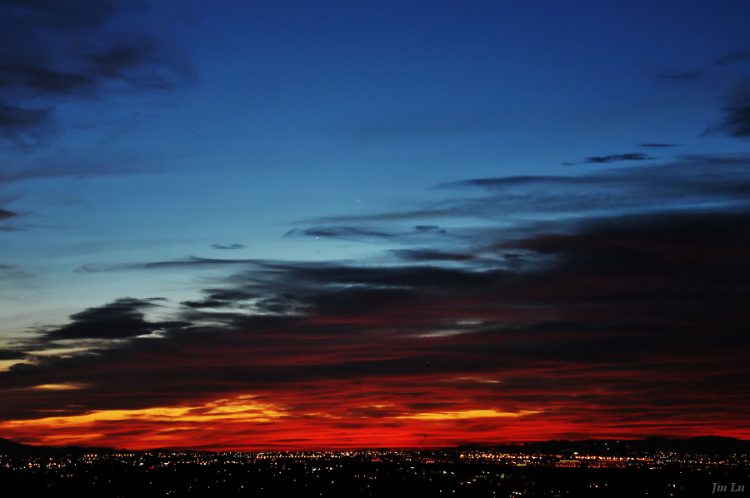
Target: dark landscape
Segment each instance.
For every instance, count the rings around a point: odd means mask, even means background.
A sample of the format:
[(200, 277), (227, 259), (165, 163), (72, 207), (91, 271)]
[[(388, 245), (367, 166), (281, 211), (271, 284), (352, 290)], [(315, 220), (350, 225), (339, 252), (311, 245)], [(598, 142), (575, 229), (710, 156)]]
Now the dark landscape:
[(112, 497), (160, 496), (179, 497), (228, 496), (232, 497), (273, 496), (298, 497), (392, 497), (396, 496), (435, 497), (666, 497), (747, 496), (746, 486), (750, 479), (750, 442), (727, 438), (706, 437), (683, 440), (656, 438), (627, 441), (610, 440), (554, 441), (517, 445), (454, 448), (435, 450), (374, 449), (366, 450), (291, 452), (200, 452), (164, 449), (138, 452), (98, 448), (34, 447), (0, 440), (0, 484), (10, 495)]

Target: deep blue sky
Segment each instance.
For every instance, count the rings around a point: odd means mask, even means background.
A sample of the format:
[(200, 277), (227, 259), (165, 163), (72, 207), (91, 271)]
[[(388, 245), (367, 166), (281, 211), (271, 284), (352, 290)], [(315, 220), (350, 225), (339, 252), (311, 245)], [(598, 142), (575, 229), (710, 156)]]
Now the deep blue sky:
[[(3, 233), (2, 262), (17, 269), (0, 303), (7, 335), (21, 332), (26, 325), (63, 317), (73, 309), (129, 294), (188, 295), (196, 276), (180, 274), (167, 279), (122, 273), (101, 278), (74, 272), (80, 265), (181, 258), (188, 255), (220, 257), (227, 253), (210, 248), (211, 243), (244, 244), (232, 257), (334, 259), (373, 250), (367, 245), (281, 238), (301, 220), (324, 215), (367, 213), (415, 205), (436, 197), (429, 189), (438, 183), (477, 177), (538, 174), (576, 175), (584, 168), (560, 165), (593, 156), (645, 151), (664, 161), (681, 154), (744, 151), (747, 144), (719, 133), (703, 137), (700, 133), (721, 120), (721, 109), (747, 75), (747, 58), (717, 66), (716, 61), (748, 48), (746, 24), (750, 10), (745, 2), (589, 2), (224, 2), (174, 2), (134, 6), (110, 12), (86, 26), (31, 19), (51, 40), (24, 47), (26, 63), (48, 63), (62, 70), (80, 69), (64, 59), (82, 48), (74, 42), (101, 44), (146, 38), (158, 54), (135, 71), (166, 73), (174, 87), (163, 91), (143, 85), (104, 80), (84, 89), (47, 95), (32, 88), (3, 88), (4, 103), (24, 102), (53, 111), (42, 130), (8, 130), (3, 144), (3, 168), (22, 177), (2, 182), (2, 206), (18, 214), (6, 224), (14, 230)], [(637, 143), (679, 143), (680, 148), (642, 150)], [(187, 75), (169, 73), (174, 66), (185, 66)]]
[[(99, 345), (85, 334), (67, 342), (48, 330), (89, 317), (78, 314), (126, 298), (162, 298), (158, 306), (137, 308), (151, 319), (192, 320), (183, 309), (217, 288), (233, 285), (260, 260), (302, 265), (312, 262), (380, 268), (416, 264), (438, 269), (539, 271), (556, 258), (523, 237), (579, 233), (582, 225), (634, 215), (735, 214), (746, 209), (750, 123), (750, 4), (744, 1), (273, 2), (79, 2), (74, 8), (47, 1), (30, 4), (1, 0), (0, 9), (0, 353), (0, 369)], [(293, 292), (283, 286), (260, 292)], [(263, 307), (244, 303), (245, 312)]]

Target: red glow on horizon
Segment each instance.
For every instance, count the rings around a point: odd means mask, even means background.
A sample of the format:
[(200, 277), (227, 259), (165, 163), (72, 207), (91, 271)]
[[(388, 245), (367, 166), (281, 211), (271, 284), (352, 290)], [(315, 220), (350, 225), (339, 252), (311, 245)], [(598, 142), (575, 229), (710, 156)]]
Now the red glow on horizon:
[[(685, 437), (708, 435), (750, 438), (750, 432), (741, 421), (720, 425), (711, 420), (695, 420), (688, 415), (656, 421), (636, 420), (624, 422), (592, 406), (579, 408), (579, 415), (555, 406), (502, 410), (497, 407), (489, 408), (461, 398), (461, 391), (454, 383), (446, 382), (419, 403), (426, 407), (440, 399), (453, 400), (453, 409), (438, 408), (416, 411), (401, 399), (390, 399), (372, 386), (346, 392), (318, 391), (319, 401), (306, 404), (300, 392), (284, 392), (277, 396), (278, 403), (270, 401), (269, 397), (241, 394), (172, 407), (156, 407), (127, 410), (101, 410), (72, 415), (49, 416), (32, 419), (0, 422), (0, 429), (5, 437), (28, 444), (59, 446), (101, 446), (139, 450), (158, 448), (175, 448), (217, 450), (324, 450), (386, 447), (395, 448), (434, 448), (476, 443), (483, 444), (519, 443), (557, 439), (635, 439), (650, 435)], [(482, 382), (476, 382), (472, 397), (481, 398)]]

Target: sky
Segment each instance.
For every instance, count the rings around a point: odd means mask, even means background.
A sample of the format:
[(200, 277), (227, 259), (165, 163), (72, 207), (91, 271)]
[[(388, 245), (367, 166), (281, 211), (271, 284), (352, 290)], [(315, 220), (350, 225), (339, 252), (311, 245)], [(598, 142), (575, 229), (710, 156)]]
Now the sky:
[(750, 61), (749, 4), (743, 1), (515, 2), (97, 1), (0, 1), (0, 437), (32, 444), (213, 449), (298, 449), (453, 446), (560, 439), (720, 436), (750, 438), (750, 307)]

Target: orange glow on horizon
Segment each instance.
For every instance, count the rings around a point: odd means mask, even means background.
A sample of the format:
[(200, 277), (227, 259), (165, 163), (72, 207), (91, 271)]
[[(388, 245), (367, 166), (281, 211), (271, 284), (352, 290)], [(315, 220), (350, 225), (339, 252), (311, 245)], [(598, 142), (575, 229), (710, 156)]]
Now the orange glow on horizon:
[(399, 416), (400, 419), (429, 420), (459, 420), (483, 418), (516, 418), (540, 413), (539, 411), (529, 410), (525, 410), (518, 412), (511, 412), (499, 411), (492, 409), (476, 409), (472, 410), (451, 411), (443, 412), (425, 412)]
[(43, 384), (35, 385), (29, 389), (35, 390), (46, 391), (62, 391), (77, 390), (82, 389), (86, 386), (81, 384), (75, 383), (50, 383), (48, 384)]
[[(599, 416), (596, 425), (590, 422), (596, 415), (584, 417), (560, 410), (554, 406), (532, 406), (484, 407), (459, 396), (466, 395), (465, 387), (438, 391), (420, 403), (389, 397), (372, 386), (337, 383), (317, 392), (281, 391), (254, 394), (240, 393), (207, 400), (196, 400), (178, 405), (128, 409), (104, 409), (66, 415), (0, 421), (0, 435), (27, 444), (53, 445), (104, 446), (137, 450), (156, 448), (179, 448), (221, 450), (315, 450), (377, 447), (432, 448), (474, 443), (484, 444), (582, 438), (638, 438), (647, 434), (678, 435), (684, 437), (716, 433), (712, 421), (678, 420), (632, 423), (628, 425)], [(741, 425), (725, 426), (723, 434), (738, 437), (750, 436)], [(416, 406), (435, 407), (420, 410)], [(441, 383), (450, 387), (455, 383)]]

